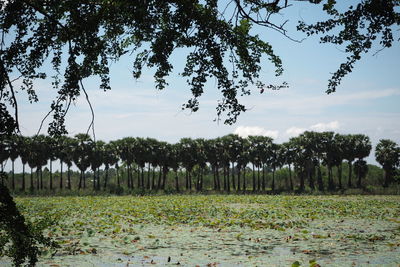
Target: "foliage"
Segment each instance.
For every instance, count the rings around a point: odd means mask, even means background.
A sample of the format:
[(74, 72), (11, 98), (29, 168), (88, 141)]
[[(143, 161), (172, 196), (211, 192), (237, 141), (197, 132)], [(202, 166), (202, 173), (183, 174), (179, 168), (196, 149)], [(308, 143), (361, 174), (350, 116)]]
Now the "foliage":
[(327, 93), (335, 92), (344, 77), (353, 70), (355, 63), (361, 59), (363, 53), (367, 53), (373, 48), (374, 42), (379, 41), (379, 45), (382, 49), (390, 47), (397, 41), (393, 33), (400, 24), (400, 16), (398, 9), (400, 2), (397, 0), (371, 0), (361, 1), (353, 6), (352, 3), (344, 12), (340, 11), (339, 1), (333, 0), (329, 0), (325, 1), (317, 0), (316, 3), (325, 2), (322, 7), (331, 18), (327, 20), (308, 25), (304, 21), (299, 23), (298, 30), (305, 32), (308, 36), (321, 34), (325, 35), (320, 38), (322, 43), (330, 43), (336, 45), (346, 44), (345, 51), (348, 55), (345, 62), (341, 64), (338, 70), (331, 75), (328, 85)]
[[(215, 79), (222, 96), (216, 107), (218, 119), (226, 113), (225, 123), (234, 123), (240, 113), (246, 111), (246, 107), (238, 101), (238, 96), (251, 94), (249, 88), (256, 87), (262, 92), (266, 89), (278, 89), (286, 86), (263, 81), (260, 77), (262, 59), (265, 55), (275, 68), (275, 75), (280, 76), (283, 71), (282, 62), (269, 43), (253, 32), (254, 25), (261, 26), (280, 32), (283, 36), (288, 37), (284, 23), (278, 24), (281, 10), (291, 6), (288, 0), (264, 0), (260, 1), (240, 0), (226, 2), (214, 0), (198, 1), (187, 0), (115, 1), (31, 1), (24, 0), (12, 1), (1, 0), (0, 25), (2, 33), (0, 53), (0, 116), (1, 133), (11, 133), (19, 129), (16, 80), (22, 79), (21, 89), (26, 91), (30, 102), (39, 101), (32, 83), (36, 79), (53, 78), (53, 85), (58, 94), (51, 104), (53, 119), (49, 127), (49, 135), (58, 135), (66, 133), (64, 121), (71, 104), (83, 93), (88, 98), (83, 83), (84, 79), (93, 76), (100, 76), (100, 90), (110, 90), (110, 64), (127, 54), (132, 55), (133, 77), (140, 78), (144, 67), (154, 68), (155, 87), (162, 91), (168, 84), (166, 78), (174, 69), (170, 56), (175, 52), (186, 53), (186, 63), (181, 73), (193, 95), (183, 107), (196, 112), (199, 108), (199, 98), (203, 93), (205, 84), (211, 79)], [(390, 47), (395, 40), (392, 28), (400, 24), (400, 17), (396, 9), (399, 4), (398, 0), (369, 0), (350, 7), (344, 12), (339, 12), (336, 1), (307, 0), (308, 3), (320, 4), (331, 19), (311, 25), (300, 22), (298, 29), (310, 35), (333, 31), (334, 33), (321, 38), (321, 42), (339, 44), (346, 43), (347, 60), (332, 77), (328, 86), (328, 93), (335, 91), (342, 78), (352, 70), (355, 62), (361, 58), (361, 54), (369, 51), (375, 39), (380, 38), (381, 47)], [(53, 71), (42, 72), (43, 67), (50, 63)]]
[(381, 139), (378, 144), (376, 148), (376, 160), (382, 165), (385, 172), (385, 177), (384, 186), (387, 187), (391, 183), (397, 167), (399, 167), (400, 163), (400, 147), (394, 142), (390, 140), (386, 139)]
[[(37, 256), (40, 254), (39, 249), (40, 246), (50, 247), (57, 247), (57, 244), (53, 242), (50, 238), (43, 236), (42, 231), (50, 226), (50, 223), (42, 220), (39, 224), (34, 225), (31, 223), (26, 221), (23, 215), (18, 210), (15, 203), (9, 194), (0, 194), (0, 256), (7, 256), (13, 259), (14, 266), (20, 266), (26, 263), (27, 266), (34, 266), (38, 260)], [(3, 185), (0, 185), (2, 193), (8, 191)], [(3, 172), (1, 175), (5, 175)]]
[[(231, 189), (246, 192), (252, 184), (254, 191), (262, 192), (303, 191), (307, 190), (323, 192), (327, 188), (331, 191), (347, 189), (342, 180), (351, 181), (353, 171), (357, 179), (356, 187), (376, 186), (383, 183), (381, 169), (368, 168), (364, 159), (370, 152), (372, 147), (368, 137), (362, 134), (350, 135), (343, 135), (330, 132), (312, 132), (308, 131), (284, 144), (276, 144), (270, 137), (260, 136), (251, 136), (244, 138), (232, 134), (210, 140), (202, 139), (182, 138), (177, 144), (171, 144), (150, 138), (128, 137), (106, 143), (99, 141), (95, 142), (86, 134), (77, 134), (74, 138), (66, 137), (49, 138), (42, 135), (31, 137), (19, 137), (17, 144), (13, 138), (5, 138), (0, 144), (3, 150), (1, 161), (5, 162), (8, 158), (12, 160), (19, 156), (23, 165), (28, 164), (32, 169), (36, 168), (36, 173), (42, 177), (41, 169), (48, 163), (49, 155), (53, 155), (51, 160), (60, 160), (68, 165), (66, 187), (62, 178), (63, 172), (56, 172), (54, 178), (60, 180), (59, 189), (66, 188), (70, 190), (76, 185), (71, 185), (71, 173), (74, 178), (72, 184), (76, 184), (76, 176), (70, 169), (74, 163), (80, 171), (78, 190), (86, 188), (87, 177), (95, 190), (103, 189), (109, 192), (107, 188), (111, 183), (119, 187), (127, 185), (128, 192), (138, 190), (150, 192), (152, 190), (172, 190), (179, 191), (180, 180), (185, 176), (185, 190), (191, 190), (193, 185), (198, 192), (207, 189), (230, 191)], [(44, 192), (48, 185), (52, 188), (52, 173), (45, 169), (43, 173), (45, 184), (36, 187)], [(18, 185), (24, 192), (24, 174), (13, 175), (16, 187), (10, 186), (16, 194)], [(34, 189), (34, 182), (31, 175), (31, 194)], [(392, 165), (392, 172), (396, 171), (397, 165)], [(344, 158), (351, 164), (344, 165)], [(352, 184), (348, 184), (347, 188), (353, 188)], [(48, 150), (56, 150), (51, 154)], [(381, 149), (378, 146), (377, 155)], [(371, 175), (367, 174), (370, 169)]]

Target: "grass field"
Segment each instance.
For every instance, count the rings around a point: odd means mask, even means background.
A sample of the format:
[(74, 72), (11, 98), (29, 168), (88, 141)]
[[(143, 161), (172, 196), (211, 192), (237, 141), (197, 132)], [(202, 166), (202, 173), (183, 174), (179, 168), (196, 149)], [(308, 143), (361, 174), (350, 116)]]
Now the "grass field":
[[(189, 195), (166, 196), (56, 197), (16, 198), (17, 203), (22, 207), (24, 215), (36, 222), (44, 219), (53, 224), (44, 232), (59, 243), (60, 249), (45, 251), (40, 260), (39, 266), (130, 266), (154, 265), (219, 266), (291, 266), (298, 263), (302, 266), (362, 266), (370, 265), (383, 266), (400, 266), (400, 196), (287, 196)], [(8, 265), (7, 260), (0, 258), (0, 264)]]

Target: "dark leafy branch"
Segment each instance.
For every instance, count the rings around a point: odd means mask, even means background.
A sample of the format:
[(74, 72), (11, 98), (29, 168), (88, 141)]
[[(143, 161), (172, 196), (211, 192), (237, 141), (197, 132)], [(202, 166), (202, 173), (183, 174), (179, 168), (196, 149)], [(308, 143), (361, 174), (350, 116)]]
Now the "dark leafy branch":
[[(110, 90), (109, 64), (126, 54), (133, 55), (133, 77), (140, 78), (144, 68), (154, 68), (155, 87), (160, 90), (168, 86), (167, 78), (174, 68), (171, 62), (171, 56), (177, 49), (187, 48), (186, 62), (182, 72), (192, 93), (192, 98), (181, 107), (195, 111), (199, 110), (199, 99), (203, 93), (206, 82), (214, 78), (222, 95), (216, 106), (218, 119), (226, 114), (225, 123), (234, 123), (239, 115), (247, 109), (238, 100), (239, 96), (250, 94), (250, 88), (257, 88), (261, 93), (266, 89), (279, 89), (288, 85), (277, 85), (260, 78), (261, 65), (264, 55), (273, 64), (277, 77), (283, 73), (283, 63), (270, 44), (251, 31), (254, 25), (262, 26), (279, 32), (290, 39), (285, 27), (287, 20), (276, 20), (274, 15), (298, 2), (320, 4), (330, 17), (328, 20), (311, 25), (301, 22), (297, 28), (309, 35), (333, 31), (333, 34), (322, 36), (323, 43), (346, 44), (347, 59), (333, 75), (328, 84), (328, 93), (335, 91), (344, 76), (348, 74), (362, 55), (371, 49), (374, 41), (380, 37), (380, 46), (389, 47), (394, 43), (393, 28), (399, 25), (398, 0), (365, 0), (341, 13), (336, 7), (336, 1), (308, 0), (234, 0), (227, 2), (212, 0), (199, 1), (187, 0), (89, 1), (18, 0), (14, 1), (0, 1), (0, 28), (7, 41), (2, 42), (0, 53), (1, 66), (0, 73), (2, 78), (0, 83), (1, 127), (9, 132), (18, 129), (18, 116), (16, 92), (11, 77), (22, 77), (21, 90), (27, 91), (30, 103), (38, 101), (34, 86), (34, 79), (45, 79), (47, 75), (39, 70), (50, 61), (54, 71), (53, 86), (59, 94), (51, 105), (52, 120), (48, 131), (52, 136), (66, 133), (64, 122), (70, 103), (76, 100), (83, 90), (79, 82), (91, 76), (100, 76), (100, 89)], [(337, 34), (335, 29), (342, 29)]]
[[(309, 35), (324, 34), (320, 39), (322, 43), (331, 43), (337, 45), (346, 44), (345, 51), (348, 55), (345, 62), (340, 65), (338, 70), (334, 72), (328, 83), (327, 94), (335, 92), (344, 77), (352, 71), (356, 62), (360, 60), (363, 54), (367, 53), (372, 49), (374, 41), (379, 41), (379, 45), (383, 48), (391, 47), (395, 41), (399, 41), (400, 39), (395, 40), (393, 33), (395, 29), (399, 30), (400, 20), (400, 15), (398, 11), (400, 1), (396, 0), (369, 0), (362, 1), (355, 6), (351, 6), (344, 12), (340, 12), (335, 0), (329, 0), (322, 7), (332, 18), (328, 20), (309, 25), (304, 22), (299, 22), (298, 30), (302, 31)], [(340, 29), (338, 33), (335, 32)], [(330, 32), (334, 33), (328, 34)]]

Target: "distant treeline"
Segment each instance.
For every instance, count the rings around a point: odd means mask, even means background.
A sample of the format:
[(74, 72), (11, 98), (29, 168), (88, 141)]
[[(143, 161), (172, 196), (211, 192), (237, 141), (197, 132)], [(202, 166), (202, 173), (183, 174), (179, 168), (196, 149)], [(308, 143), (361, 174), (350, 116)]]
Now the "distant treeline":
[[(385, 139), (380, 140), (375, 150), (375, 158), (382, 168), (367, 164), (364, 159), (369, 156), (372, 148), (369, 137), (363, 134), (345, 135), (329, 132), (314, 132), (308, 131), (282, 144), (274, 143), (272, 138), (263, 136), (251, 136), (244, 138), (231, 134), (213, 139), (200, 139), (182, 138), (176, 145), (150, 138), (135, 138), (129, 137), (107, 143), (93, 140), (86, 134), (78, 134), (73, 138), (66, 136), (54, 138), (42, 135), (32, 137), (14, 136), (0, 140), (0, 160), (2, 169), (9, 159), (12, 169), (6, 182), (4, 179), (0, 182), (7, 185), (14, 192), (34, 192), (54, 190), (83, 190), (90, 187), (96, 191), (103, 190), (113, 193), (120, 193), (125, 190), (131, 191), (135, 190), (146, 191), (156, 190), (181, 191), (189, 190), (196, 191), (213, 190), (217, 191), (270, 192), (336, 191), (352, 188), (361, 188), (366, 189), (370, 186), (379, 186), (388, 187), (394, 183), (398, 184), (400, 149), (395, 142)], [(24, 170), (21, 174), (14, 174), (14, 164), (18, 158), (21, 162)], [(59, 160), (61, 170), (53, 173), (52, 163)], [(70, 169), (74, 164), (80, 171), (76, 173)], [(30, 168), (26, 174), (26, 165)]]

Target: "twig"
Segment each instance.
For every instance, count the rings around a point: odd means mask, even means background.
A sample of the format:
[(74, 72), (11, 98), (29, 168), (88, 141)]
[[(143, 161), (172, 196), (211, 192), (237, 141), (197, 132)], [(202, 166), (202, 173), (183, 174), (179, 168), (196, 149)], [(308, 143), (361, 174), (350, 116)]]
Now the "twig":
[[(40, 126), (36, 134), (36, 136), (38, 136), (43, 126), (44, 122), (48, 117), (54, 110), (54, 106), (45, 116), (42, 120), (40, 124)], [(58, 105), (61, 100), (61, 96), (59, 96), (56, 103), (55, 107), (58, 106)]]
[(18, 104), (15, 95), (14, 88), (7, 72), (6, 71), (4, 63), (1, 57), (0, 58), (0, 65), (4, 74), (5, 78), (6, 76), (7, 83), (10, 88), (12, 101), (13, 102), (12, 106), (14, 107), (15, 113), (15, 130), (18, 132), (20, 132), (19, 126), (18, 111)]
[(81, 79), (79, 81), (83, 91), (86, 97), (86, 99), (89, 105), (91, 111), (92, 117), (92, 118), (91, 122), (86, 133), (88, 136), (90, 129), (91, 128), (92, 128), (93, 138), (94, 142), (96, 142), (95, 130), (94, 125), (95, 116), (93, 108), (89, 99), (89, 97), (85, 89)]

